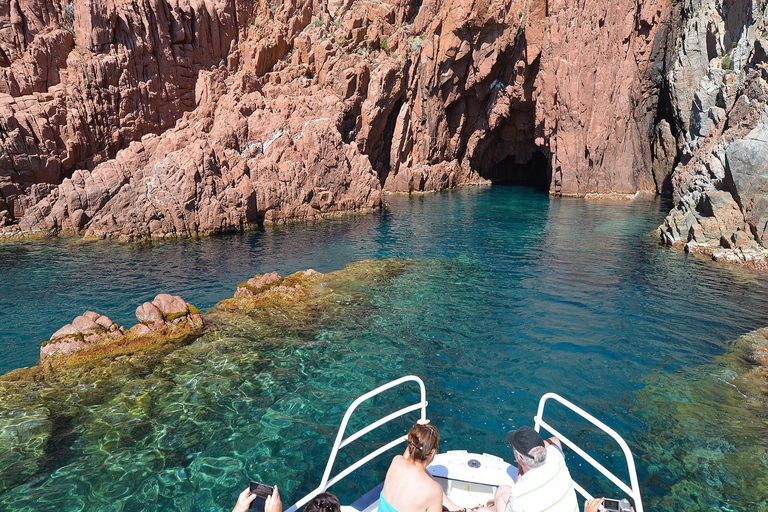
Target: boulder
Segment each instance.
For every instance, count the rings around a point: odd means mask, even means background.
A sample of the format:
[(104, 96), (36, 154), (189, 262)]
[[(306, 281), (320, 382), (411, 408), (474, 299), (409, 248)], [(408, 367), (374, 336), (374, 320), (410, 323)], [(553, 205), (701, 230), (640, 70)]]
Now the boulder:
[(145, 302), (136, 309), (136, 317), (139, 323), (147, 325), (163, 325), (163, 316), (161, 311), (153, 302)]
[(186, 302), (181, 297), (168, 294), (159, 294), (150, 302), (146, 302), (137, 308), (136, 315), (139, 324), (129, 331), (134, 334), (147, 334), (154, 331), (159, 331), (166, 327), (180, 326), (191, 330), (195, 330), (203, 327), (203, 319), (198, 309)]
[(111, 329), (115, 328), (115, 324), (107, 317), (103, 315), (99, 315), (95, 320), (95, 322), (105, 329)]
[(761, 124), (753, 129), (746, 137), (733, 141), (726, 150), (727, 172), (734, 190), (734, 196), (743, 210), (745, 219), (752, 229), (761, 243), (767, 246), (766, 231), (768, 224), (768, 127)]
[(75, 318), (72, 323), (72, 326), (80, 332), (83, 333), (92, 333), (98, 329), (103, 328), (93, 320), (83, 315), (82, 315)]
[(41, 359), (56, 354), (68, 355), (87, 347), (91, 344), (107, 339), (115, 339), (123, 336), (123, 330), (107, 317), (92, 311), (87, 311), (82, 315), (76, 317), (71, 323), (64, 326), (53, 334), (48, 342), (44, 343), (41, 347)]
[(152, 303), (161, 313), (164, 317), (168, 315), (175, 315), (181, 313), (187, 313), (189, 306), (180, 296), (172, 296), (168, 294), (161, 294), (156, 296)]
[(282, 281), (282, 277), (278, 273), (273, 271), (266, 274), (257, 274), (246, 282), (239, 285), (235, 293), (235, 298), (253, 296), (257, 295), (263, 291), (278, 285)]
[(92, 311), (88, 311), (74, 319), (71, 324), (67, 324), (53, 334), (50, 340), (41, 346), (41, 360), (56, 355), (70, 355), (98, 343), (101, 357), (109, 353), (112, 346), (119, 353), (121, 344), (110, 345), (108, 342), (120, 340), (128, 344), (137, 343), (137, 337), (176, 337), (199, 330), (205, 325), (199, 311), (180, 297), (167, 294), (158, 294), (152, 302), (146, 302), (137, 308), (136, 313), (139, 323), (127, 331), (112, 322), (108, 317)]
[(101, 316), (103, 316), (95, 312), (91, 311), (86, 311), (82, 316), (87, 318), (93, 321), (95, 321)]

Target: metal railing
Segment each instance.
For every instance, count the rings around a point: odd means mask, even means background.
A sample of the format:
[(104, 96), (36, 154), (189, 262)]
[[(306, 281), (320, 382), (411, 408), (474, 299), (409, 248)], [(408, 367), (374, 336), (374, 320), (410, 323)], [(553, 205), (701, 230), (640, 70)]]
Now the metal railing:
[[(401, 436), (364, 457), (332, 477), (330, 476), (338, 451), (379, 427), (397, 418), (414, 411), (421, 409), (421, 420), (426, 420), (426, 410), (427, 404), (425, 386), (422, 380), (418, 376), (409, 375), (390, 382), (375, 389), (357, 398), (347, 410), (342, 421), (320, 484), (317, 488), (305, 496), (284, 512), (294, 512), (307, 503), (318, 494), (324, 492), (330, 487), (363, 465), (408, 439), (406, 435)], [(352, 414), (362, 403), (379, 394), (407, 382), (417, 382), (420, 389), (420, 401), (390, 414), (344, 438), (344, 434)]]
[[(633, 456), (627, 444), (620, 435), (601, 421), (569, 401), (554, 393), (546, 393), (540, 400), (537, 414), (534, 418), (537, 433), (543, 427), (586, 461), (633, 499), (635, 512), (643, 512), (641, 496)], [(630, 481), (630, 486), (617, 477), (587, 453), (550, 425), (543, 420), (544, 410), (546, 403), (549, 399), (553, 399), (582, 417), (600, 429), (611, 437), (619, 444), (626, 458)], [(594, 497), (574, 481), (574, 486), (579, 493), (588, 500)]]

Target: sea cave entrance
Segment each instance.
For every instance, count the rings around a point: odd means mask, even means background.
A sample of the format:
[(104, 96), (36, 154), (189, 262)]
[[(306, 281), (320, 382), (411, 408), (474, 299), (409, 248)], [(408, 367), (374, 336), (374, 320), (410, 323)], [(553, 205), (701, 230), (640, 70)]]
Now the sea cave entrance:
[(542, 191), (548, 192), (550, 187), (552, 173), (549, 160), (542, 151), (534, 150), (531, 154), (530, 158), (523, 162), (518, 162), (518, 158), (514, 155), (510, 155), (494, 165), (485, 173), (483, 173), (485, 178), (489, 179), (493, 184), (500, 185), (506, 185), (529, 186)]

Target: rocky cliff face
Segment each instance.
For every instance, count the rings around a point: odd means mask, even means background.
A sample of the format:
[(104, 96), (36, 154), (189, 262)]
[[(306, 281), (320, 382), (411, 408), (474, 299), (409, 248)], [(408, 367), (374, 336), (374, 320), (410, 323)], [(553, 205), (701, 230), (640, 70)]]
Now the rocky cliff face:
[(247, 16), (238, 16), (236, 3), (202, 2), (191, 5), (187, 2), (119, 2), (115, 1), (71, 2), (11, 0), (6, 11), (0, 10), (0, 184), (0, 224), (21, 219), (28, 210), (77, 169), (89, 169), (114, 157), (117, 151), (148, 133), (159, 133), (173, 126), (182, 113), (195, 108), (195, 87), (199, 70), (225, 63), (249, 20)]
[(569, 3), (563, 0), (437, 0), (384, 2), (376, 0), (204, 1), (157, 0), (153, 2), (102, 0), (73, 4), (42, 0), (15, 0), (0, 16), (0, 227), (6, 235), (68, 231), (102, 237), (186, 236), (380, 206), (383, 192), (435, 191), (464, 184), (527, 183), (564, 195), (656, 193), (662, 191), (677, 152), (677, 125), (659, 112), (664, 99), (664, 75), (672, 59), (666, 51), (676, 36), (672, 0)]
[(711, 255), (716, 260), (744, 263), (768, 269), (768, 235), (766, 231), (768, 220), (768, 71), (766, 65), (768, 8), (765, 2), (737, 0), (724, 2), (688, 0), (683, 6), (683, 28), (677, 43), (678, 56), (668, 76), (674, 113), (673, 118), (679, 133), (680, 161), (674, 171), (671, 182), (675, 206), (659, 230), (661, 239), (668, 244)]

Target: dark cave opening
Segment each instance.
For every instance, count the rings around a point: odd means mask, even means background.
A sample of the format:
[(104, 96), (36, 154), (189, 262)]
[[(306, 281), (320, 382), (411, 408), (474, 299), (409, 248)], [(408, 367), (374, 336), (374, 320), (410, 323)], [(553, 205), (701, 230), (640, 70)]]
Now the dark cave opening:
[(491, 180), (492, 184), (504, 185), (529, 186), (542, 191), (549, 191), (552, 173), (549, 160), (543, 152), (534, 150), (527, 161), (518, 163), (515, 155), (510, 155), (494, 165), (488, 172), (484, 173), (484, 177)]
[(375, 162), (373, 162), (373, 166), (379, 176), (380, 183), (383, 185), (385, 183), (391, 167), (390, 159), (391, 147), (397, 118), (404, 102), (400, 97), (395, 103), (393, 108), (389, 115), (388, 115), (384, 131), (384, 135), (383, 139), (384, 143), (381, 152)]

